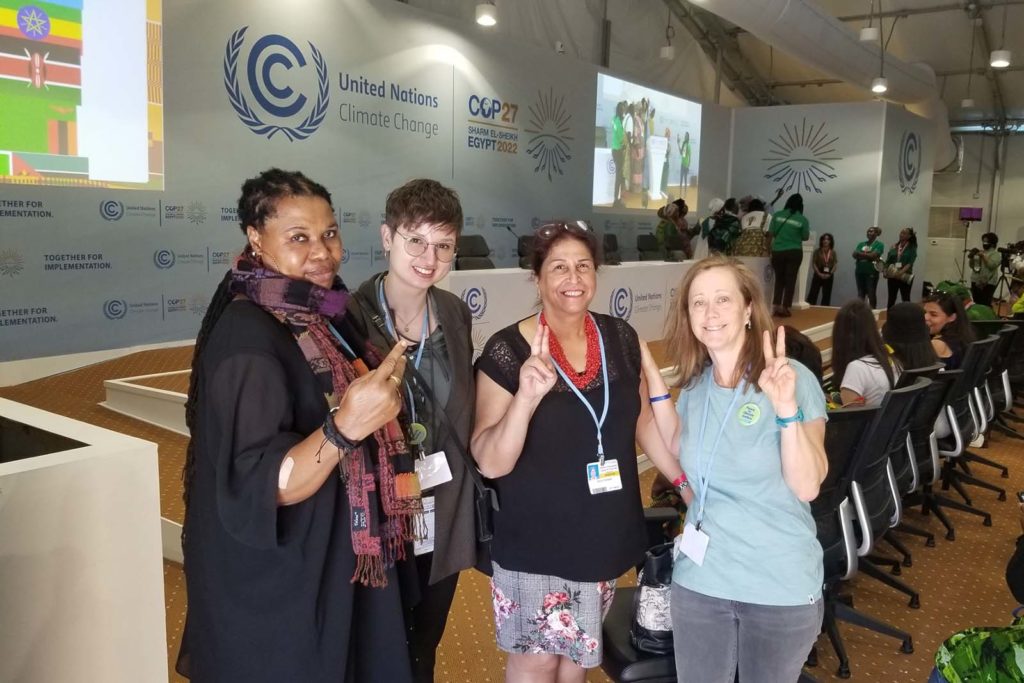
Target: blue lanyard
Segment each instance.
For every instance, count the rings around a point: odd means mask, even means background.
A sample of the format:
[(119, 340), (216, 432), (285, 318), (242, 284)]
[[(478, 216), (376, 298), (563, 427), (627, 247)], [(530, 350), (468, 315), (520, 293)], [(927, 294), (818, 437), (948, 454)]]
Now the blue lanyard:
[[(385, 296), (383, 282), (385, 278), (381, 277), (378, 281), (377, 291), (379, 304), (388, 330), (397, 343), (399, 336), (392, 320)], [(413, 361), (414, 369), (419, 369), (429, 330), (429, 301), (428, 299), (424, 312), (419, 345)], [(410, 421), (415, 424), (417, 420), (414, 398), (408, 382), (405, 382), (410, 414)]]
[[(602, 434), (602, 428), (607, 416), (609, 404), (609, 386), (605, 347), (601, 333), (591, 314), (587, 313), (597, 330), (601, 360), (604, 405), (601, 417), (597, 417), (596, 411), (562, 369), (553, 357), (552, 362), (556, 370), (568, 386), (587, 409), (595, 423), (597, 430), (597, 452), (599, 459), (599, 465), (604, 466), (604, 454)], [(540, 324), (540, 318), (538, 314), (538, 324)]]
[(702, 466), (701, 459), (705, 449), (705, 436), (711, 401), (713, 368), (709, 368), (707, 376), (707, 388), (703, 419), (700, 430), (697, 457), (698, 480), (700, 486), (696, 528), (700, 530), (704, 516), (710, 478), (713, 462), (717, 453), (718, 446), (727, 424), (737, 398), (745, 391), (747, 381), (742, 381), (733, 391), (733, 395), (720, 423), (719, 430), (712, 447), (706, 465)]
[(328, 328), (339, 343), (348, 353), (353, 359), (358, 358), (357, 354), (352, 349), (348, 342), (344, 339), (332, 324), (328, 322)]

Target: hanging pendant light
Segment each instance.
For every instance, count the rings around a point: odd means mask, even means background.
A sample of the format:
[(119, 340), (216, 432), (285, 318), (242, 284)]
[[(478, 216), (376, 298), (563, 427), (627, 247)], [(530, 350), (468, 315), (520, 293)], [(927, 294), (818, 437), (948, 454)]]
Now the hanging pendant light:
[(479, 25), (488, 27), (496, 25), (497, 21), (496, 8), (494, 2), (481, 2), (476, 5), (476, 21)]
[(1011, 51), (1005, 49), (1005, 36), (1007, 21), (1007, 10), (1008, 4), (1003, 4), (1003, 19), (1000, 43), (1000, 48), (991, 52), (989, 65), (993, 68), (1001, 69), (1009, 67), (1012, 62), (1012, 56)]

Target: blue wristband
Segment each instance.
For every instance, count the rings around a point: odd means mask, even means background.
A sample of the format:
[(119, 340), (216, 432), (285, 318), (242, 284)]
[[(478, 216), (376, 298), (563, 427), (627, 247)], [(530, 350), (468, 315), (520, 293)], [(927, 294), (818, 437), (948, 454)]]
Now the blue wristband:
[(653, 404), (660, 401), (669, 400), (671, 397), (671, 395), (667, 393), (662, 395), (650, 397), (649, 400), (650, 403)]
[(787, 418), (781, 418), (776, 415), (775, 422), (780, 428), (786, 428), (791, 423), (804, 421), (804, 415), (801, 408), (798, 407), (796, 414)]

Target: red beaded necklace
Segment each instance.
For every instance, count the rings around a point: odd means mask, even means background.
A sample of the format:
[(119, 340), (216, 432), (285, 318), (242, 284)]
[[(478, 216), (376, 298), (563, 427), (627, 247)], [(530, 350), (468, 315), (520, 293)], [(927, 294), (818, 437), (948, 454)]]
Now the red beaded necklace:
[[(549, 336), (549, 345), (552, 358), (569, 378), (577, 388), (582, 389), (589, 385), (597, 375), (601, 367), (598, 331), (592, 317), (588, 315), (585, 322), (586, 350), (586, 364), (583, 372), (577, 372), (566, 357), (563, 349), (552, 332)], [(545, 317), (542, 311), (540, 318), (540, 324), (547, 325)]]

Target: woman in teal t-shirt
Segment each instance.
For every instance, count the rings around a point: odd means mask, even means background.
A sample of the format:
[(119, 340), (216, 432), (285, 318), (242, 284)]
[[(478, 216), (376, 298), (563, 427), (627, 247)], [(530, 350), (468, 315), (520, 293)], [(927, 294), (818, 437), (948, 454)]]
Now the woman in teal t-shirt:
[(669, 357), (678, 364), (681, 390), (677, 406), (681, 427), (676, 447), (694, 495), (673, 572), (671, 611), (674, 632), (681, 635), (674, 644), (679, 681), (731, 681), (738, 670), (740, 680), (795, 681), (822, 624), (822, 551), (808, 501), (816, 497), (827, 470), (824, 442), (826, 412), (824, 396), (813, 374), (798, 362), (786, 359), (784, 329), (772, 340), (773, 324), (757, 276), (736, 259), (714, 256), (698, 262), (685, 274), (669, 328)]
[(773, 237), (771, 250), (771, 264), (775, 274), (773, 301), (773, 314), (783, 317), (789, 317), (795, 290), (797, 277), (802, 260), (802, 242), (809, 238), (809, 224), (803, 213), (804, 208), (802, 196), (797, 192), (787, 199), (784, 209), (772, 215), (769, 229)]
[(886, 257), (884, 274), (887, 280), (888, 288), (888, 297), (887, 310), (894, 307), (898, 293), (903, 302), (910, 301), (911, 285), (913, 278), (913, 266), (917, 256), (917, 241), (915, 231), (908, 226), (900, 230), (898, 242), (892, 246)]

